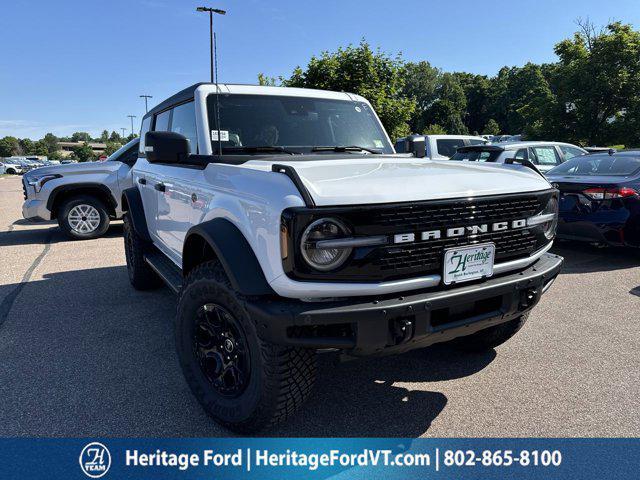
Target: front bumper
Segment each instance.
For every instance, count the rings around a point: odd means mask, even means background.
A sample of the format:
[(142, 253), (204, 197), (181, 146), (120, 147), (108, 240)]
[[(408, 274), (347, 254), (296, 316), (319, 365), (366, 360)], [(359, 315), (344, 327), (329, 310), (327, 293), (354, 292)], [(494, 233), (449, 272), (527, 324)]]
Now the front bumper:
[(51, 220), (51, 213), (46, 207), (46, 202), (39, 199), (28, 199), (23, 203), (22, 210), (22, 214), (25, 219), (42, 220), (48, 221)]
[(521, 271), (494, 277), (482, 282), (401, 296), (356, 297), (341, 301), (308, 303), (294, 299), (260, 300), (248, 301), (247, 307), (257, 324), (261, 336), (277, 344), (319, 349), (338, 348), (356, 356), (398, 353), (471, 334), (483, 329), (514, 319), (531, 310), (559, 273), (563, 262), (562, 257), (546, 253), (537, 261)]

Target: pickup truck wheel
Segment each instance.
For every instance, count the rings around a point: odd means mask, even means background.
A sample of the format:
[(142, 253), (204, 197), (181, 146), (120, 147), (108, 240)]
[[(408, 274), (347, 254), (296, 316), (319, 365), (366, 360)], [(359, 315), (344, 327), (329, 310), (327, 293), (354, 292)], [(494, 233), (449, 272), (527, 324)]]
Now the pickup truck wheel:
[(101, 236), (107, 231), (110, 222), (107, 210), (103, 203), (95, 197), (86, 195), (78, 195), (64, 201), (57, 211), (57, 216), (59, 225), (63, 232), (71, 239), (93, 239)]
[(513, 320), (488, 328), (467, 336), (456, 338), (449, 343), (458, 349), (470, 352), (482, 352), (501, 345), (512, 337), (523, 327), (527, 320), (529, 314), (527, 313)]
[(248, 433), (269, 427), (284, 420), (300, 407), (309, 394), (314, 383), (316, 370), (316, 355), (314, 350), (279, 346), (265, 341), (258, 335), (256, 325), (246, 310), (244, 298), (233, 289), (220, 263), (215, 260), (199, 265), (189, 274), (181, 291), (175, 327), (176, 347), (184, 375), (193, 393), (204, 408), (216, 421), (233, 431)]
[(128, 214), (125, 214), (123, 220), (123, 229), (125, 256), (127, 265), (127, 269), (130, 282), (135, 289), (140, 290), (148, 290), (158, 288), (163, 284), (162, 280), (152, 269), (144, 259), (144, 255), (151, 246), (137, 235), (131, 224)]

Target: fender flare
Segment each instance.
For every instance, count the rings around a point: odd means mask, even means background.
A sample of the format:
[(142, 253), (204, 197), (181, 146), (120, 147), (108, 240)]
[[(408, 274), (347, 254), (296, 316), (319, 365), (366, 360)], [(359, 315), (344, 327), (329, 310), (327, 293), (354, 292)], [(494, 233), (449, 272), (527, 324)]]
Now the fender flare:
[(190, 247), (195, 237), (200, 237), (209, 245), (222, 265), (234, 289), (244, 295), (256, 296), (261, 295), (276, 295), (266, 280), (264, 273), (249, 243), (239, 229), (227, 219), (217, 218), (194, 226), (189, 229), (185, 238), (182, 257), (183, 265), (183, 271), (185, 275), (195, 264), (200, 252)]
[(57, 196), (62, 193), (70, 191), (77, 190), (84, 188), (92, 188), (100, 190), (108, 199), (111, 207), (115, 210), (118, 204), (109, 188), (102, 184), (96, 183), (73, 183), (71, 184), (64, 184), (54, 188), (51, 192), (47, 200), (46, 208), (51, 211)]
[(136, 234), (144, 240), (148, 242), (152, 241), (147, 227), (143, 204), (140, 192), (136, 187), (131, 187), (123, 191), (122, 198), (122, 210), (127, 211), (133, 228)]

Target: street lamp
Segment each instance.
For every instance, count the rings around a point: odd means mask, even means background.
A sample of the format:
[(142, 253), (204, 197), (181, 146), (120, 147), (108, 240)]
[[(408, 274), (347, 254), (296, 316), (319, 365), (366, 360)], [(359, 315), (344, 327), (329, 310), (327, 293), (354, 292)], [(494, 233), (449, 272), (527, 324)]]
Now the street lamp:
[(131, 134), (133, 137), (134, 133), (134, 126), (133, 119), (138, 117), (134, 116), (136, 115), (127, 115), (131, 120)]
[(226, 11), (207, 7), (197, 7), (196, 11), (201, 12), (208, 12), (210, 20), (210, 71), (211, 83), (215, 82), (214, 81), (214, 45), (213, 22), (213, 15), (214, 13), (222, 15), (226, 15)]
[(148, 113), (148, 99), (152, 98), (154, 98), (150, 95), (143, 94), (145, 95), (140, 95), (140, 98), (144, 98), (145, 102), (145, 113)]

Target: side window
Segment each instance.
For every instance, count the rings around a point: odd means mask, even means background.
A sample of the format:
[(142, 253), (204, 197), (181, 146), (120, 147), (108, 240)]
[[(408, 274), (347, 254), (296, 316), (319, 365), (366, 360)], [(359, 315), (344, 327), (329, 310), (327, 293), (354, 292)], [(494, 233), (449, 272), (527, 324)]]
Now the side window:
[(486, 143), (484, 140), (474, 139), (468, 139), (469, 145), (482, 145)]
[(573, 147), (561, 145), (560, 148), (564, 155), (566, 160), (579, 156), (584, 155), (583, 151), (575, 147)]
[(154, 131), (169, 131), (169, 124), (171, 112), (171, 109), (163, 112), (155, 116), (155, 122)]
[(527, 149), (519, 149), (516, 153), (514, 157), (514, 158), (521, 159), (527, 159), (528, 155), (527, 154)]
[(458, 148), (464, 146), (464, 139), (437, 139), (436, 142), (438, 154), (448, 157), (451, 157), (456, 154)]
[(144, 151), (145, 145), (145, 137), (146, 133), (150, 130), (151, 118), (151, 116), (147, 116), (149, 117), (144, 118), (142, 122), (140, 133), (140, 137), (139, 148), (138, 152), (141, 154), (144, 154), (145, 150)]
[(551, 146), (541, 146), (537, 147), (532, 147), (539, 164), (542, 165), (556, 165), (560, 163), (555, 147)]
[(189, 140), (191, 153), (197, 153), (198, 145), (197, 138), (195, 112), (195, 105), (193, 101), (174, 107), (171, 125), (171, 131), (178, 133), (184, 136)]

